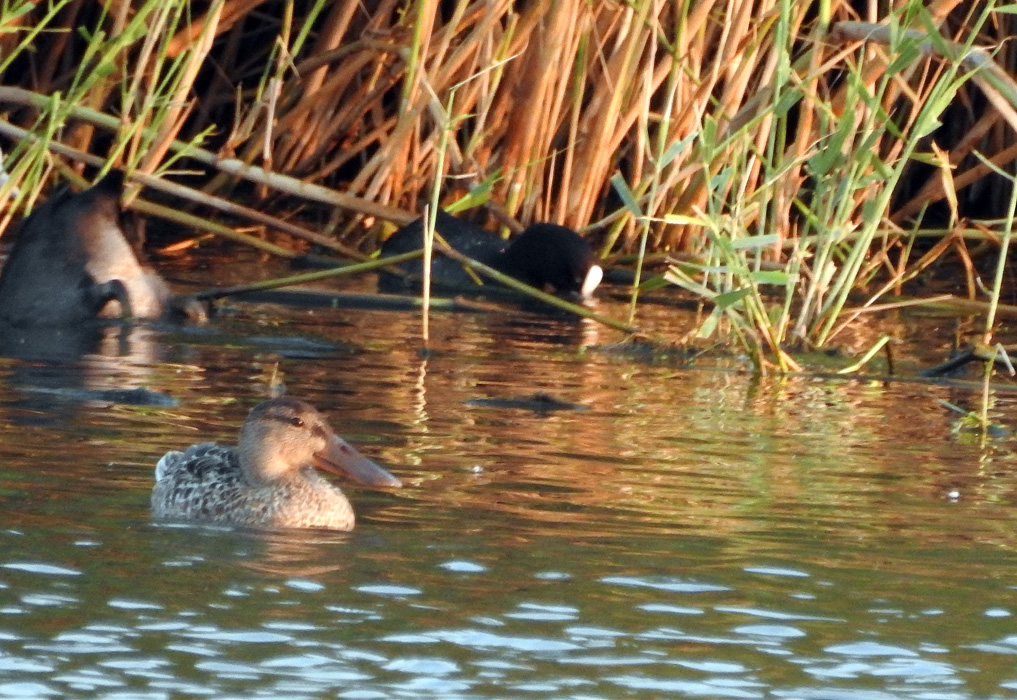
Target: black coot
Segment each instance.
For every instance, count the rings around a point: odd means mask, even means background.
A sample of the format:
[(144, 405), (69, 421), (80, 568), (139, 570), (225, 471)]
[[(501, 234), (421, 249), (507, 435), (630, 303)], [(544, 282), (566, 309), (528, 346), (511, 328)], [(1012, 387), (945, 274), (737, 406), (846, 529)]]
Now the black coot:
[[(509, 242), (488, 231), (439, 209), (436, 219), (436, 229), (450, 246), (461, 253), (537, 288), (563, 296), (587, 298), (600, 282), (603, 274), (588, 243), (574, 231), (562, 226), (546, 223), (534, 223)], [(475, 283), (460, 263), (442, 255), (436, 250), (431, 261), (432, 284), (460, 289)], [(398, 230), (383, 243), (381, 256), (391, 256), (419, 249), (423, 246), (423, 222), (419, 219)], [(407, 283), (404, 278), (385, 274), (382, 285), (389, 289), (415, 287), (420, 284), (416, 281)], [(423, 269), (422, 260), (415, 259), (399, 266), (408, 273), (419, 276)]]

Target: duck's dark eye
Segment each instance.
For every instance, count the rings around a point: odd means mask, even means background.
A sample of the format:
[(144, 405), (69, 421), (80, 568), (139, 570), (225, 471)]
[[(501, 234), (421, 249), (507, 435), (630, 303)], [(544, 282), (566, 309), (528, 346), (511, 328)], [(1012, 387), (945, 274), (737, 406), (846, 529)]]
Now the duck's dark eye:
[(290, 418), (289, 417), (289, 421), (292, 426), (299, 428), (304, 426), (304, 420), (299, 417), (294, 416)]

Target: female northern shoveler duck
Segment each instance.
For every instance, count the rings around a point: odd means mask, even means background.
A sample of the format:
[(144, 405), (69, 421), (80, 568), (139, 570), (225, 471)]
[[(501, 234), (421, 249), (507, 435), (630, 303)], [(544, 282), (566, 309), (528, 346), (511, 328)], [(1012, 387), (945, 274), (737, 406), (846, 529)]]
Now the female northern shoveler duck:
[[(603, 273), (588, 243), (572, 229), (550, 223), (535, 223), (508, 242), (474, 224), (439, 210), (436, 217), (436, 229), (450, 246), (461, 253), (539, 289), (548, 290), (559, 295), (583, 298), (589, 297), (602, 279)], [(382, 256), (394, 255), (420, 249), (423, 244), (423, 222), (419, 219), (398, 230), (384, 242), (381, 251)], [(437, 253), (432, 258), (432, 283), (460, 287), (474, 284), (472, 279), (459, 263)], [(417, 259), (400, 265), (406, 272), (419, 276), (423, 268), (421, 260)], [(394, 276), (390, 275), (383, 280), (383, 285), (394, 286)]]
[(153, 271), (142, 266), (124, 235), (123, 211), (120, 204), (124, 183), (123, 172), (113, 171), (89, 189), (79, 193), (64, 192), (54, 195), (32, 212), (21, 225), (14, 245), (0, 276), (0, 322), (18, 328), (73, 325), (94, 319), (119, 317), (156, 318), (165, 310), (169, 295), (165, 282)]
[(238, 447), (226, 447), (211, 443), (194, 445), (181, 452), (173, 450), (162, 457), (156, 467), (156, 482), (151, 499), (153, 515), (156, 519), (187, 520), (257, 528), (294, 527), (351, 530), (354, 526), (354, 513), (351, 505), (342, 492), (316, 473), (313, 466), (338, 474), (344, 474), (369, 485), (395, 487), (402, 485), (397, 479), (360, 453), (333, 432), (322, 415), (306, 402), (278, 397), (253, 407), (241, 429)]

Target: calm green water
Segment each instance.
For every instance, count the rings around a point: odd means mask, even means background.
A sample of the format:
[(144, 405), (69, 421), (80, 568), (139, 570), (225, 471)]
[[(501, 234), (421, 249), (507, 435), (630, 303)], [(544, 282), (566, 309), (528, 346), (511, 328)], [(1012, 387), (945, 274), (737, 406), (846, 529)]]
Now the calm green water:
[[(434, 315), (432, 356), (419, 357), (418, 319), (410, 313), (355, 310), (301, 310), (237, 304), (232, 313), (203, 328), (135, 329), (127, 345), (76, 363), (0, 362), (0, 698), (424, 698), (901, 698), (944, 699), (1017, 697), (1017, 529), (1014, 514), (1017, 468), (1011, 436), (980, 440), (960, 433), (940, 399), (967, 405), (976, 398), (967, 388), (793, 377), (760, 380), (726, 368), (687, 368), (594, 351), (616, 337), (590, 326), (520, 314)], [(345, 486), (358, 511), (358, 529), (350, 534), (310, 532), (253, 533), (151, 523), (147, 512), (153, 465), (164, 451), (207, 439), (232, 440), (249, 406), (266, 397), (273, 375), (331, 417), (337, 430), (405, 481), (398, 493)], [(129, 406), (66, 395), (67, 388), (147, 388), (176, 398), (176, 406)], [(585, 406), (585, 410), (540, 413), (476, 400), (520, 397), (537, 391)], [(992, 406), (1002, 424), (1014, 425), (1017, 396), (1001, 379)], [(672, 309), (646, 309), (648, 324), (676, 331), (689, 322)], [(901, 323), (899, 333), (923, 338), (932, 325)], [(622, 306), (604, 302), (602, 310), (620, 316)]]

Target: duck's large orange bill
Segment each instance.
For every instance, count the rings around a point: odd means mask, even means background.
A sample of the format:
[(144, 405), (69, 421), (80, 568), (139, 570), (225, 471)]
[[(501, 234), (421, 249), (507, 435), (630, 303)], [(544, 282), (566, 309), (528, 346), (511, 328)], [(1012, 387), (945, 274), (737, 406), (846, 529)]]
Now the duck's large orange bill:
[(333, 436), (327, 449), (314, 455), (315, 466), (329, 472), (339, 475), (347, 476), (367, 485), (379, 487), (401, 487), (401, 482), (395, 477), (367, 458), (341, 438)]

